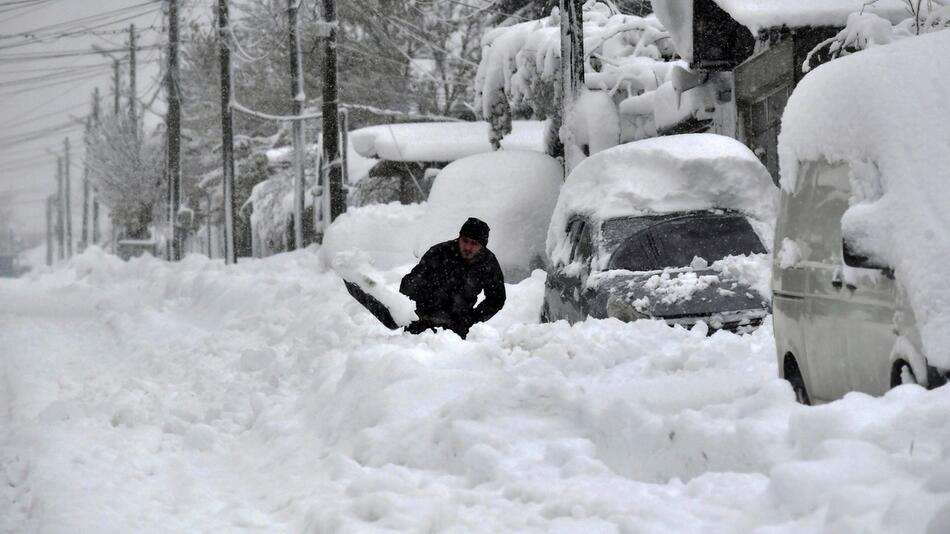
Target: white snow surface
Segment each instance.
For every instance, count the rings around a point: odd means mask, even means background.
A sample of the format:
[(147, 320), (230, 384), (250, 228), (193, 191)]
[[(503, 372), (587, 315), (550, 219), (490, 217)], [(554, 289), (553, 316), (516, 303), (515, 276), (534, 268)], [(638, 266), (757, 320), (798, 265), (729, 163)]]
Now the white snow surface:
[(892, 267), (906, 292), (921, 331), (924, 351), (932, 364), (950, 367), (950, 289), (943, 266), (950, 265), (950, 173), (950, 126), (946, 119), (950, 114), (950, 32), (940, 31), (873, 48), (824, 64), (807, 75), (795, 90), (785, 110), (779, 142), (782, 188), (794, 192), (798, 163), (823, 159), (851, 164), (852, 199), (842, 220), (843, 232), (860, 250)]
[(901, 386), (879, 399), (856, 393), (820, 408), (798, 406), (787, 383), (778, 379), (770, 325), (743, 337), (720, 331), (707, 338), (704, 324), (689, 331), (654, 321), (535, 324), (545, 281), (541, 270), (509, 290), (507, 307), (487, 324), (476, 325), (465, 342), (449, 331), (414, 336), (385, 329), (353, 300), (311, 249), (228, 265), (196, 255), (172, 265), (149, 257), (123, 262), (93, 247), (56, 270), (0, 284), (0, 532), (467, 532), (644, 532), (655, 533), (946, 532), (950, 527), (950, 387), (927, 391), (915, 385)]
[(542, 153), (514, 151), (499, 151), (462, 158), (445, 167), (436, 178), (425, 207), (425, 213), (419, 225), (415, 250), (420, 258), (432, 245), (458, 237), (460, 228), (467, 218), (476, 217), (487, 223), (490, 229), (488, 247), (495, 255), (508, 282), (518, 281), (528, 276), (544, 254), (546, 233), (562, 182), (562, 167), (558, 161)]
[(325, 234), (319, 252), (321, 258), (328, 265), (332, 264), (335, 256), (342, 253), (363, 252), (369, 255), (369, 260), (374, 268), (381, 270), (388, 270), (416, 261), (413, 252), (416, 245), (418, 231), (426, 209), (426, 203), (405, 205), (395, 202), (385, 204), (375, 204), (359, 207), (350, 207), (333, 222)]
[(570, 252), (561, 239), (570, 217), (581, 214), (593, 221), (602, 221), (613, 217), (643, 215), (718, 208), (740, 211), (770, 225), (774, 219), (778, 192), (765, 168), (747, 147), (734, 139), (714, 134), (683, 134), (642, 140), (610, 148), (586, 159), (571, 172), (562, 188), (549, 226), (546, 251), (552, 261), (566, 263)]
[[(488, 122), (482, 121), (472, 122), (449, 122), (409, 123), (369, 126), (350, 132), (350, 142), (355, 151), (365, 157), (396, 161), (449, 162), (470, 155), (492, 151)], [(501, 146), (505, 150), (545, 151), (545, 121), (513, 121), (511, 133), (502, 139)]]

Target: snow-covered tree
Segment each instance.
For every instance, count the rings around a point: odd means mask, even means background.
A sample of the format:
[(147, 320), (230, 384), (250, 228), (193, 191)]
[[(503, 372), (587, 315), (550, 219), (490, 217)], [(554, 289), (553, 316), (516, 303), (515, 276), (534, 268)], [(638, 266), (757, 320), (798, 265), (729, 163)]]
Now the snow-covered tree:
[(163, 136), (157, 133), (143, 138), (125, 114), (106, 117), (99, 127), (91, 130), (87, 138), (86, 157), (91, 182), (95, 187), (102, 202), (109, 207), (114, 225), (124, 229), (124, 237), (138, 239), (149, 237), (149, 227), (158, 219), (165, 202), (165, 182), (163, 178), (165, 151)]
[[(614, 127), (604, 123), (597, 128), (586, 128), (581, 123), (579, 132), (591, 135), (606, 133), (613, 136), (612, 144), (656, 135), (655, 125), (636, 126), (630, 119), (625, 122), (621, 112), (627, 100), (655, 91), (668, 78), (676, 53), (668, 34), (656, 18), (621, 14), (614, 3), (589, 0), (583, 7), (585, 75), (585, 85), (594, 95), (582, 98), (590, 111), (613, 116)], [(561, 105), (557, 89), (560, 66), (560, 14), (558, 9), (553, 9), (547, 17), (489, 30), (482, 39), (482, 57), (476, 80), (475, 108), (491, 124), (493, 143), (510, 131), (511, 120), (516, 118), (555, 119), (552, 124), (559, 124)], [(582, 145), (611, 144), (610, 140), (576, 139)]]

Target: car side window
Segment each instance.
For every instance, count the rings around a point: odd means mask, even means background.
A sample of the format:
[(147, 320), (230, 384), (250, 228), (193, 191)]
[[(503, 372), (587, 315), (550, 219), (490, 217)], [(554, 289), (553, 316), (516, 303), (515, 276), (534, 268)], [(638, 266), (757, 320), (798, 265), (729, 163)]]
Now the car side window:
[(592, 238), (591, 234), (590, 225), (583, 222), (581, 222), (580, 232), (572, 256), (572, 261), (580, 260), (585, 263), (589, 263), (591, 261), (593, 250)]

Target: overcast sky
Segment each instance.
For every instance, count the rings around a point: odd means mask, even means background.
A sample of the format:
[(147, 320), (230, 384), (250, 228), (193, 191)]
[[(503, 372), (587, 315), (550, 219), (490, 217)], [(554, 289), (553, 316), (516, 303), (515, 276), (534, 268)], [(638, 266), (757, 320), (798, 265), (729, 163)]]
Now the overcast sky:
[[(122, 60), (122, 84), (128, 88), (128, 28), (134, 23), (137, 30), (137, 45), (164, 45), (165, 0), (0, 0), (0, 156), (0, 191), (15, 191), (15, 216), (24, 231), (45, 231), (45, 198), (56, 191), (56, 156), (63, 153), (64, 138), (69, 137), (71, 146), (72, 215), (74, 236), (78, 236), (82, 214), (82, 122), (91, 113), (93, 89), (99, 87), (104, 112), (111, 113), (113, 106), (112, 58), (98, 54), (71, 55), (94, 50), (124, 50), (111, 55)], [(160, 48), (138, 51), (136, 80), (138, 97), (147, 102), (155, 98), (153, 106), (157, 115), (164, 112), (164, 95), (159, 78), (163, 52)], [(178, 0), (189, 10), (183, 17), (210, 10), (211, 0)], [(155, 125), (164, 119), (146, 111), (146, 125)], [(70, 54), (65, 57), (43, 58), (55, 54)], [(127, 97), (123, 94), (122, 107), (127, 110)]]

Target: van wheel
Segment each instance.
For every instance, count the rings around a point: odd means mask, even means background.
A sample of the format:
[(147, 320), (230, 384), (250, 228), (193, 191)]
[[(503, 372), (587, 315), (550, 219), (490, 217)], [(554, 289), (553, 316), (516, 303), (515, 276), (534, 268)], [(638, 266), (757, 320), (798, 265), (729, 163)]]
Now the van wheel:
[(785, 378), (790, 384), (795, 394), (796, 401), (803, 405), (811, 405), (810, 399), (802, 376), (796, 360), (791, 354), (786, 356), (784, 363), (784, 372)]
[(892, 368), (890, 383), (891, 388), (906, 384), (919, 384), (911, 366), (905, 360), (896, 360)]

